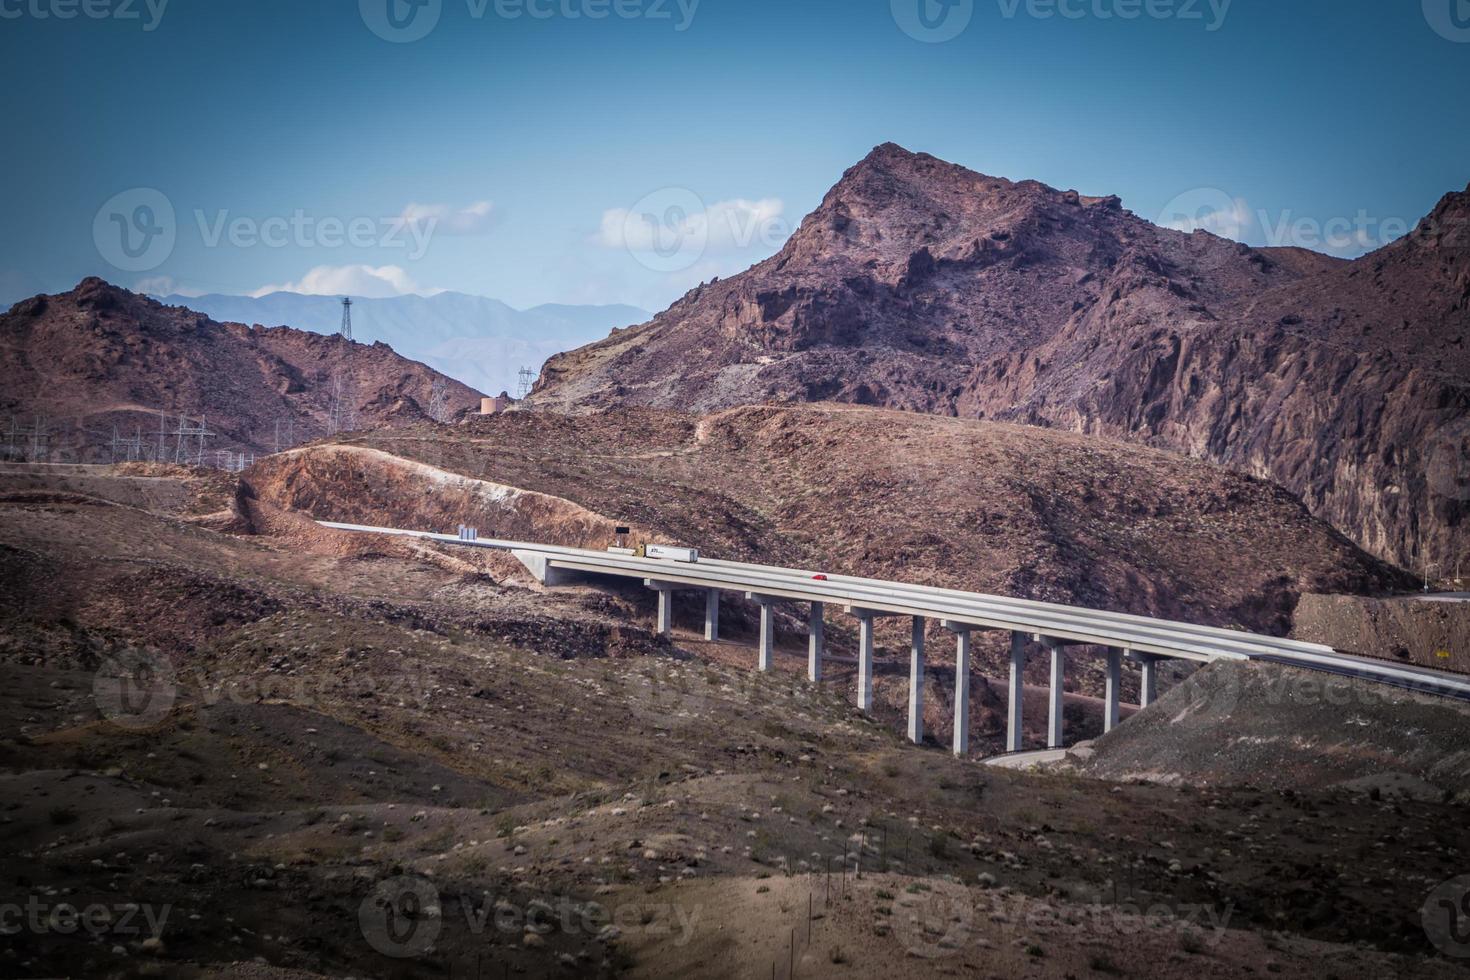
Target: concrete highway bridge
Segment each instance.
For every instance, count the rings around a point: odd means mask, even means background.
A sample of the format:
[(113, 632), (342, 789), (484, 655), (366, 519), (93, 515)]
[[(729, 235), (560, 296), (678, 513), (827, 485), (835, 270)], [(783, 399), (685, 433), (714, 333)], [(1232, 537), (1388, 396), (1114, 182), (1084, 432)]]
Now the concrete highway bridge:
[(692, 562), (643, 557), (633, 554), (478, 538), (474, 531), (442, 534), (321, 521), (321, 526), (341, 531), (396, 536), (511, 552), (545, 585), (555, 587), (593, 575), (638, 579), (658, 594), (657, 632), (668, 635), (672, 626), (672, 593), (681, 590), (705, 594), (705, 639), (718, 640), (720, 594), (734, 591), (760, 606), (758, 670), (771, 671), (774, 651), (774, 602), (809, 603), (808, 680), (821, 682), (825, 652), (824, 623), (828, 605), (859, 621), (857, 701), (864, 713), (873, 708), (874, 620), (885, 616), (912, 619), (907, 737), (922, 742), (926, 621), (933, 619), (956, 638), (955, 722), (952, 749), (957, 756), (968, 753), (972, 633), (999, 630), (1010, 633), (1007, 751), (1022, 750), (1023, 675), (1029, 646), (1041, 645), (1050, 657), (1048, 746), (1063, 747), (1063, 680), (1070, 647), (1102, 648), (1106, 660), (1105, 731), (1119, 724), (1122, 664), (1129, 660), (1141, 669), (1141, 708), (1156, 698), (1158, 663), (1169, 658), (1208, 663), (1223, 660), (1268, 662), (1349, 676), (1455, 699), (1470, 700), (1470, 677), (1361, 657), (1313, 643), (1105, 611), (917, 585), (699, 557)]

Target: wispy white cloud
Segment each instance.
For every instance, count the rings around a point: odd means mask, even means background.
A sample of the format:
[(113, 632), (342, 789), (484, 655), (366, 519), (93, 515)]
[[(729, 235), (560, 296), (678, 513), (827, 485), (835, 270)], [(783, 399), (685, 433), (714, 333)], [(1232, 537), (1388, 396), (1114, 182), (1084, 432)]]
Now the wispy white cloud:
[(1190, 209), (1182, 209), (1177, 205), (1167, 209), (1160, 222), (1164, 227), (1188, 233), (1202, 230), (1225, 238), (1238, 239), (1252, 224), (1254, 219), (1248, 204), (1244, 199), (1231, 199), (1220, 195), (1220, 200), (1213, 200), (1207, 196), (1194, 203), (1202, 206)]
[(412, 203), (407, 206), (400, 217), (405, 225), (421, 228), (431, 233), (455, 236), (467, 236), (485, 234), (496, 224), (499, 213), (491, 201), (480, 201), (463, 208), (457, 208), (444, 204), (426, 204)]
[[(605, 211), (595, 241), (606, 248), (624, 248), (636, 252), (662, 251), (683, 247), (685, 243), (696, 243), (700, 251), (736, 251), (755, 247), (778, 248), (792, 232), (784, 217), (784, 202), (773, 198), (757, 200), (733, 199), (702, 208), (671, 196), (665, 202), (659, 194), (647, 205), (631, 209), (619, 208)], [(698, 199), (687, 194), (692, 203)]]
[(299, 280), (276, 285), (265, 285), (249, 294), (256, 298), (276, 292), (291, 292), (309, 295), (339, 295), (369, 298), (388, 298), (404, 295), (434, 295), (445, 290), (427, 288), (416, 282), (403, 268), (396, 266), (345, 265), (341, 266), (319, 266), (310, 270)]

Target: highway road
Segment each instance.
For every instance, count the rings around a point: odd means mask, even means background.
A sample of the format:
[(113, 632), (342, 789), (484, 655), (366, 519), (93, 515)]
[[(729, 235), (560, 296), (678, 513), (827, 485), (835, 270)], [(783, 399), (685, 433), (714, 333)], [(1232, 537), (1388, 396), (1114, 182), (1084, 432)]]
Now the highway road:
[(544, 581), (555, 581), (558, 573), (606, 575), (643, 580), (655, 587), (739, 592), (757, 598), (838, 606), (856, 615), (903, 616), (940, 620), (952, 628), (1008, 631), (1061, 645), (1093, 645), (1116, 649), (1133, 659), (1172, 658), (1201, 662), (1258, 660), (1366, 679), (1431, 694), (1470, 701), (1470, 677), (1358, 656), (1318, 644), (1213, 627), (1037, 601), (827, 573), (819, 569), (796, 569), (702, 558), (691, 564), (600, 551), (495, 539), (463, 540), (456, 535), (322, 521), (322, 527), (349, 532), (409, 537), (459, 546), (494, 549), (514, 553)]

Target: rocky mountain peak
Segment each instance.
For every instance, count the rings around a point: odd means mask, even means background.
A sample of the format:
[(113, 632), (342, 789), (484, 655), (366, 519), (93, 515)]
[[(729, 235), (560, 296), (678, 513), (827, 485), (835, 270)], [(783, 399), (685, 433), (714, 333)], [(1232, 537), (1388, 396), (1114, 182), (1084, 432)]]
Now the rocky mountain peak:
[(1470, 511), (1457, 499), (1429, 509), (1428, 527), (1405, 502), (1431, 492), (1423, 486), (1432, 433), (1470, 414), (1461, 380), (1470, 366), (1470, 224), (1470, 192), (1447, 195), (1412, 239), (1350, 263), (1297, 249), (1257, 249), (1209, 234), (1188, 235), (1155, 226), (1124, 209), (1119, 199), (990, 176), (886, 142), (846, 172), (777, 255), (739, 275), (694, 291), (650, 323), (548, 361), (534, 399), (549, 407), (576, 410), (635, 405), (705, 411), (761, 402), (840, 401), (914, 411), (1051, 425), (1171, 448), (1272, 476), (1374, 553), (1405, 562), (1427, 537), (1435, 560), (1470, 543)]

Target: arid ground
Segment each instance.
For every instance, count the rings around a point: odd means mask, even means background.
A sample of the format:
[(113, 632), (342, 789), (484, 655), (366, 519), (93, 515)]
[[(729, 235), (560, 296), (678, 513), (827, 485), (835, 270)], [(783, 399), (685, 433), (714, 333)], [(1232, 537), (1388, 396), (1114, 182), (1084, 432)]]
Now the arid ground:
[[(0, 475), (0, 643), (5, 935), (3, 976), (793, 976), (1457, 976), (1464, 971), (1426, 932), (1420, 914), (1437, 885), (1467, 871), (1466, 767), (1433, 754), (1400, 764), (1405, 742), (1463, 747), (1467, 714), (1440, 703), (1414, 707), (1414, 731), (1380, 731), (1401, 708), (1349, 690), (1352, 710), (1308, 710), (1307, 681), (1286, 671), (1181, 684), (1148, 711), (1053, 772), (1009, 772), (903, 741), (896, 707), (867, 720), (853, 711), (840, 649), (830, 685), (808, 686), (794, 643), (768, 678), (755, 675), (749, 637), (737, 622), (724, 642), (705, 644), (683, 619), (671, 643), (651, 635), (646, 596), (597, 586), (545, 592), (498, 556), (325, 533), (300, 516), (245, 498), (234, 479), (166, 467), (11, 469)], [(1229, 729), (1225, 701), (1263, 684), (1300, 717), (1301, 728), (1251, 764), (1251, 732)], [(1152, 773), (1121, 772), (1187, 708), (1190, 746)], [(1327, 755), (1335, 775), (1284, 788), (1277, 776)], [(1229, 753), (1200, 752), (1211, 732), (1228, 737)]]

